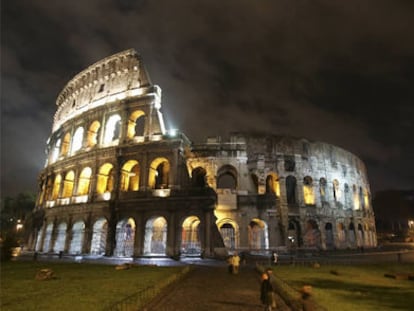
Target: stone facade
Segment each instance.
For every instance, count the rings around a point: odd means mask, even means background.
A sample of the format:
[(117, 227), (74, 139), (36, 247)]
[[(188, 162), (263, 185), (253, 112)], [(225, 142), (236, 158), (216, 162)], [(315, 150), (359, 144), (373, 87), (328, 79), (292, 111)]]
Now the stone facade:
[(139, 56), (135, 50), (127, 50), (99, 61), (74, 77), (64, 88), (57, 99), (57, 110), (47, 148), (47, 162), (39, 177), (39, 194), (35, 211), (35, 221), (29, 245), (33, 250), (44, 252), (116, 256), (121, 257), (156, 256), (214, 256), (234, 249), (261, 252), (272, 249), (317, 248), (321, 249), (371, 247), (376, 245), (375, 223), (371, 205), (369, 185), (364, 164), (354, 155), (340, 148), (328, 144), (289, 137), (233, 133), (228, 141), (221, 141), (221, 137), (209, 138), (202, 144), (194, 144), (182, 133), (165, 129), (161, 108), (161, 88), (152, 84)]

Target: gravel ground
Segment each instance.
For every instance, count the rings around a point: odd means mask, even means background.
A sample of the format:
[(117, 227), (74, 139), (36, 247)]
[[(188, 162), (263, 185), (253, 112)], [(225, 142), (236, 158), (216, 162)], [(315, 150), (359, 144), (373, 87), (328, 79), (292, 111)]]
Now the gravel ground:
[[(184, 278), (165, 290), (147, 309), (147, 311), (181, 311), (192, 310), (197, 311), (212, 310), (219, 311), (224, 310), (233, 311), (237, 310), (246, 311), (260, 311), (264, 310), (264, 306), (260, 303), (260, 279), (258, 274), (252, 267), (246, 266), (241, 267), (239, 274), (235, 275), (229, 274), (226, 267), (202, 266), (196, 265)], [(278, 296), (278, 306), (277, 310), (290, 310)]]

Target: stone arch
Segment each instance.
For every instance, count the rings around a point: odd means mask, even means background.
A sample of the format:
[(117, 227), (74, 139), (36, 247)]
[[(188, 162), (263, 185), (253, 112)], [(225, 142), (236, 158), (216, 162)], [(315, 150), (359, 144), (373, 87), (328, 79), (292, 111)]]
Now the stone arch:
[(60, 156), (62, 156), (63, 157), (68, 155), (70, 144), (71, 139), (71, 135), (68, 131), (68, 133), (66, 133), (63, 139), (60, 151)]
[(70, 170), (65, 176), (63, 183), (62, 198), (69, 198), (72, 196), (73, 192), (75, 175), (73, 170)]
[(348, 241), (350, 246), (353, 247), (355, 246), (357, 242), (356, 238), (355, 227), (353, 222), (352, 221), (349, 225), (348, 230)]
[(92, 236), (90, 253), (93, 255), (104, 255), (106, 250), (106, 245), (108, 230), (108, 223), (106, 218), (102, 217), (98, 219), (97, 219), (93, 225), (93, 229)]
[(313, 187), (313, 179), (309, 176), (305, 176), (303, 180), (303, 187), (304, 203), (307, 205), (315, 205), (315, 197)]
[(296, 183), (297, 185), (296, 179), (294, 176), (290, 175), (286, 177), (286, 191), (287, 203), (290, 204), (295, 204), (297, 203), (296, 192)]
[(75, 131), (72, 139), (71, 150), (71, 155), (75, 154), (77, 151), (81, 150), (83, 144), (84, 128), (80, 126)]
[(81, 172), (79, 176), (77, 188), (77, 195), (80, 196), (88, 195), (89, 191), (92, 173), (92, 169), (89, 167), (85, 167)]
[(266, 180), (266, 193), (270, 193), (275, 194), (278, 198), (280, 195), (280, 188), (279, 179), (276, 173), (272, 172), (271, 172), (267, 175)]
[(143, 254), (148, 256), (150, 255), (154, 256), (155, 255), (162, 256), (166, 255), (167, 235), (167, 222), (165, 218), (160, 216), (154, 216), (147, 220), (145, 227), (144, 246)]
[(135, 221), (131, 218), (127, 218), (129, 219), (124, 219), (118, 222), (116, 228), (116, 244), (114, 252), (114, 256), (119, 257), (132, 257), (134, 253), (134, 245), (136, 228)]
[(205, 169), (202, 167), (197, 167), (192, 170), (191, 182), (193, 187), (202, 188), (206, 187), (207, 186), (206, 177), (207, 173)]
[(150, 166), (148, 184), (150, 188), (155, 189), (164, 189), (168, 188), (169, 184), (170, 163), (169, 162), (166, 158), (161, 157), (153, 160)]
[(235, 168), (231, 165), (224, 165), (218, 170), (217, 177), (217, 188), (220, 189), (231, 189), (236, 190), (237, 188), (238, 182), (237, 178), (238, 174), (236, 168)]
[(360, 246), (364, 246), (365, 242), (363, 226), (360, 224), (358, 224), (357, 229), (357, 245)]
[(53, 163), (57, 161), (59, 157), (59, 155), (61, 148), (62, 141), (61, 138), (58, 138), (55, 143), (51, 153), (51, 163)]
[(53, 252), (58, 253), (65, 250), (66, 238), (67, 225), (65, 222), (61, 222), (58, 226), (56, 233), (56, 239), (53, 248)]
[(184, 220), (182, 224), (181, 241), (181, 254), (186, 255), (200, 256), (202, 251), (201, 246), (199, 228), (200, 230), (200, 219), (196, 216), (189, 216)]
[(120, 190), (125, 192), (130, 191), (138, 191), (139, 187), (140, 169), (138, 161), (134, 160), (129, 160), (122, 166), (121, 173), (121, 177)]
[(51, 200), (55, 200), (58, 199), (61, 185), (62, 181), (62, 176), (59, 174), (58, 173), (55, 177), (51, 194)]
[(218, 227), (225, 246), (227, 248), (233, 250), (238, 248), (239, 246), (239, 229), (237, 224), (234, 220), (227, 218), (226, 218), (217, 222), (217, 227)]
[(114, 186), (113, 165), (110, 163), (104, 163), (104, 164), (100, 166), (97, 178), (97, 182), (96, 189), (97, 194), (104, 194), (108, 193), (109, 197), (108, 199), (110, 198), (110, 194), (113, 190)]
[(109, 144), (118, 139), (119, 139), (120, 136), (121, 118), (118, 114), (114, 114), (109, 117), (106, 124), (105, 129), (104, 139), (103, 143), (106, 144), (104, 145)]
[(325, 245), (327, 249), (334, 249), (335, 247), (334, 233), (332, 223), (326, 223), (325, 226)]
[(340, 197), (341, 197), (339, 181), (336, 179), (334, 179), (333, 182), (333, 196), (335, 201), (338, 202), (340, 201)]
[(248, 234), (249, 248), (253, 250), (263, 250), (268, 249), (269, 242), (268, 237), (268, 228), (266, 223), (262, 220), (257, 218), (253, 218), (250, 222), (248, 226)]
[(51, 248), (51, 240), (52, 236), (53, 228), (54, 227), (53, 222), (49, 222), (46, 227), (43, 244), (43, 252), (49, 252)]
[(92, 122), (89, 128), (87, 135), (87, 147), (91, 148), (98, 144), (98, 136), (101, 125), (99, 121), (96, 120)]
[(127, 136), (130, 140), (131, 139), (136, 136), (144, 136), (145, 128), (145, 113), (141, 110), (135, 110), (130, 114), (128, 122)]
[(313, 247), (320, 248), (321, 242), (320, 230), (316, 221), (312, 219), (306, 221), (306, 227), (304, 237), (304, 245), (307, 247)]
[(346, 239), (345, 227), (343, 223), (341, 222), (340, 221), (337, 225), (337, 230), (338, 242), (339, 246), (343, 247), (345, 243)]
[(289, 248), (296, 248), (300, 246), (301, 246), (301, 227), (298, 221), (294, 219), (290, 219), (288, 225), (288, 236)]
[(325, 178), (320, 178), (319, 183), (319, 190), (321, 202), (326, 202), (327, 200), (326, 196), (326, 192), (327, 182)]
[(71, 234), (72, 236), (69, 249), (69, 253), (72, 254), (81, 254), (84, 240), (85, 224), (83, 220), (77, 220), (73, 225), (71, 230)]

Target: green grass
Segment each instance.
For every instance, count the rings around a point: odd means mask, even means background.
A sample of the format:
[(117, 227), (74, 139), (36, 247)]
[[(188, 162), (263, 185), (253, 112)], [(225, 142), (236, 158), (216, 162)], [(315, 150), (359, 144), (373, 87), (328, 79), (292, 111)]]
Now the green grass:
[[(389, 273), (414, 273), (414, 264), (408, 264), (402, 265), (394, 264), (343, 266), (322, 266), (318, 268), (298, 266), (279, 266), (273, 269), (275, 276), (281, 279), (290, 285), (294, 289), (299, 290), (303, 285), (308, 284), (312, 286), (312, 290), (313, 296), (317, 303), (327, 310), (344, 311), (355, 311), (356, 309), (365, 311), (388, 310), (414, 310), (414, 280), (401, 280), (385, 277), (384, 274)], [(338, 272), (336, 276), (332, 271)]]
[[(106, 306), (153, 284), (161, 283), (168, 278), (182, 271), (184, 267), (167, 267), (135, 266), (128, 270), (115, 270), (114, 266), (104, 265), (69, 263), (57, 263), (7, 262), (1, 264), (1, 278), (0, 307), (1, 311), (12, 310), (101, 310)], [(37, 271), (48, 267), (54, 271), (55, 279), (46, 281), (35, 280)]]

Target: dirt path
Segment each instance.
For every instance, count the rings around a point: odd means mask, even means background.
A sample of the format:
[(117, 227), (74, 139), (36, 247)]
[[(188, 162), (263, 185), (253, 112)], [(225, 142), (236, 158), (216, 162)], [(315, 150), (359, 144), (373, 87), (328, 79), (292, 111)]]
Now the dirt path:
[[(246, 311), (262, 311), (265, 307), (261, 305), (259, 297), (260, 285), (259, 276), (252, 267), (245, 266), (240, 269), (240, 273), (236, 275), (232, 275), (228, 273), (226, 267), (195, 266), (193, 270), (180, 281), (167, 290), (167, 292), (159, 296), (154, 303), (147, 308), (148, 311), (203, 311), (212, 310), (219, 311), (224, 310), (233, 311), (237, 310)], [(290, 310), (278, 297), (278, 310)]]

